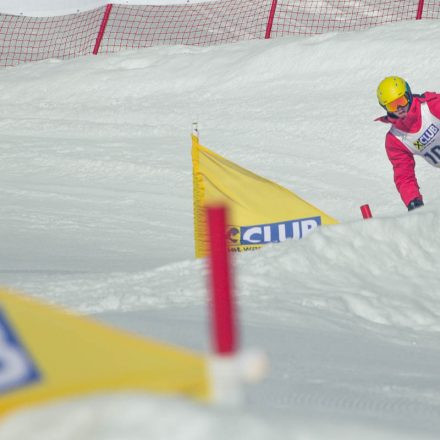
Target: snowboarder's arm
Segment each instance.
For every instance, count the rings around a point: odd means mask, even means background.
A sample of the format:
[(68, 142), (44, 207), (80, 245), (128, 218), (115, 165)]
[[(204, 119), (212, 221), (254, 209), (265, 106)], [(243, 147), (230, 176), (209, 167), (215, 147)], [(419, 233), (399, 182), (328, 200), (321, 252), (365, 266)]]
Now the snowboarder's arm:
[(388, 133), (386, 137), (386, 141), (385, 145), (387, 154), (389, 159), (392, 164), (394, 173), (394, 181), (397, 189), (402, 199), (403, 203), (407, 206), (415, 199), (423, 200), (422, 196), (419, 191), (419, 187), (415, 173), (415, 161), (413, 155), (395, 136), (390, 133)]

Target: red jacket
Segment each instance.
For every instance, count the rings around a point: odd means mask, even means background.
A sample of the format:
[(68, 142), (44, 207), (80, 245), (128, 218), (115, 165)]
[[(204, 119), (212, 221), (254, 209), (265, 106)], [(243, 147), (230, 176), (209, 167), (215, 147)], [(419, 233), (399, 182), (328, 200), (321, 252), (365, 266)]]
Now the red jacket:
[[(385, 141), (385, 148), (389, 159), (392, 164), (394, 172), (394, 181), (398, 191), (406, 207), (413, 199), (422, 197), (419, 191), (419, 186), (415, 174), (415, 161), (412, 152), (399, 140), (392, 134), (388, 131)], [(390, 123), (400, 130), (410, 133), (414, 133), (421, 129), (421, 118), (420, 103), (426, 102), (431, 113), (436, 117), (440, 119), (440, 95), (432, 92), (426, 92), (422, 95), (414, 95), (412, 104), (406, 117), (401, 119), (396, 119), (389, 116), (385, 116), (377, 119), (385, 123)]]

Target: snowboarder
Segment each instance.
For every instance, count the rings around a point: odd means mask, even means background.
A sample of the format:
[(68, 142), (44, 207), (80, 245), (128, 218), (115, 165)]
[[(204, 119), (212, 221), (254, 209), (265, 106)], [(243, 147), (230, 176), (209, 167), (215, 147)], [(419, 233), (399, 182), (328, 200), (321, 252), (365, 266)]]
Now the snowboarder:
[(404, 79), (397, 76), (390, 76), (382, 80), (377, 89), (377, 97), (380, 105), (387, 111), (387, 115), (376, 119), (386, 123), (390, 123), (391, 127), (386, 136), (385, 147), (388, 157), (393, 167), (395, 185), (409, 211), (424, 205), (415, 173), (415, 164), (414, 155), (420, 155), (433, 166), (440, 167), (440, 93), (426, 92), (420, 95), (413, 95), (408, 84)]

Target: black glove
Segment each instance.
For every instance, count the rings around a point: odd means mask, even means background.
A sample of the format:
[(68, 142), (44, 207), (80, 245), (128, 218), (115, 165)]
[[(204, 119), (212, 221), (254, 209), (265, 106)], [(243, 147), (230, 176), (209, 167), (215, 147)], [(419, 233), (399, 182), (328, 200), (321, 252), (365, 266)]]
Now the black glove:
[(419, 198), (415, 198), (407, 205), (408, 211), (409, 211), (413, 210), (422, 206), (424, 206), (423, 200)]

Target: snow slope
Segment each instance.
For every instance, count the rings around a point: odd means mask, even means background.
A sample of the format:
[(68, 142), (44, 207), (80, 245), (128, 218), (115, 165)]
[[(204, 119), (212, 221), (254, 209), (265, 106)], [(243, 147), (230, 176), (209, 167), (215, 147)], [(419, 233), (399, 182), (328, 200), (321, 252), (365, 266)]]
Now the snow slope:
[[(206, 407), (178, 398), (172, 399), (133, 393), (86, 397), (16, 413), (0, 423), (1, 440), (44, 440), (183, 439), (304, 439), (437, 439), (440, 434), (439, 360), (440, 300), (438, 265), (440, 201), (437, 191), (440, 173), (422, 160), (417, 160), (417, 172), (426, 207), (408, 214), (393, 185), (391, 167), (382, 148), (387, 127), (373, 120), (383, 113), (375, 100), (375, 87), (384, 76), (397, 73), (407, 79), (415, 92), (440, 91), (439, 66), (435, 54), (440, 34), (440, 24), (434, 20), (393, 24), (361, 32), (250, 42), (214, 47), (164, 47), (65, 61), (49, 60), (0, 71), (0, 283), (126, 329), (200, 350), (209, 351), (204, 262), (193, 259), (192, 192), (190, 137), (191, 123), (198, 120), (202, 143), (232, 161), (282, 185), (342, 222), (338, 226), (324, 227), (302, 240), (269, 246), (260, 251), (234, 257), (243, 347), (260, 347), (269, 354), (271, 369), (266, 381), (247, 388), (247, 406), (237, 409)], [(363, 221), (358, 207), (368, 202), (375, 218)]]

